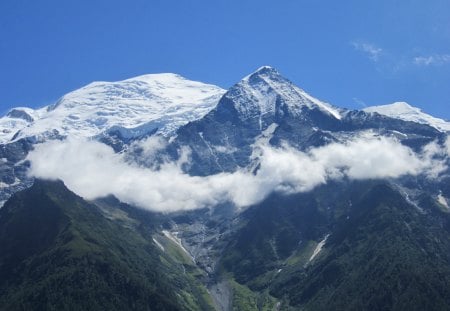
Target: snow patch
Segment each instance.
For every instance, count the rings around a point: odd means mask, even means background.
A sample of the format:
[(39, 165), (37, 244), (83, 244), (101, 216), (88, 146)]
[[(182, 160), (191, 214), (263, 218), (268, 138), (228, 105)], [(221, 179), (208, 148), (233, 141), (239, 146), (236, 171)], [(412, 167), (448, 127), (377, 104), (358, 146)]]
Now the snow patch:
[(312, 261), (321, 251), (327, 240), (330, 234), (327, 234), (323, 240), (319, 242), (315, 249), (314, 249), (313, 253), (308, 261), (308, 263)]
[(369, 107), (362, 110), (369, 113), (378, 113), (390, 117), (406, 121), (410, 121), (418, 123), (430, 125), (440, 131), (446, 132), (450, 131), (450, 123), (442, 119), (434, 117), (425, 113), (419, 108), (414, 107), (405, 102), (395, 102), (395, 103), (387, 105)]
[(13, 187), (19, 185), (21, 183), (20, 179), (19, 179), (16, 177), (14, 182), (10, 184), (5, 183), (0, 181), (0, 189), (4, 188)]
[(224, 146), (214, 145), (213, 147), (216, 152), (226, 154), (232, 154), (238, 151), (238, 149), (234, 147), (228, 146)]
[(163, 251), (165, 251), (165, 248), (154, 238), (152, 238), (153, 242)]
[(220, 165), (219, 160), (214, 150), (216, 149), (212, 147), (207, 140), (204, 139), (203, 132), (200, 132), (198, 133), (200, 137), (204, 143), (207, 147), (210, 152), (211, 155), (213, 156), (216, 163), (218, 167), (224, 171), (223, 167)]
[(404, 138), (407, 138), (408, 136), (408, 135), (398, 131), (394, 130), (392, 130), (392, 132), (394, 135), (395, 137), (395, 135), (400, 136)]
[(440, 193), (437, 198), (439, 203), (445, 207), (446, 209), (450, 209), (447, 199), (441, 194), (443, 193)]
[(272, 123), (264, 130), (262, 132), (256, 139), (256, 144), (263, 144), (267, 145), (272, 138), (275, 132), (279, 125), (280, 124), (274, 123)]
[(342, 118), (341, 114), (340, 113), (337, 109), (333, 107), (329, 104), (321, 101), (313, 97), (304, 91), (300, 89), (299, 90), (300, 94), (316, 105), (322, 110), (326, 111), (330, 114), (334, 116), (336, 119), (341, 120)]

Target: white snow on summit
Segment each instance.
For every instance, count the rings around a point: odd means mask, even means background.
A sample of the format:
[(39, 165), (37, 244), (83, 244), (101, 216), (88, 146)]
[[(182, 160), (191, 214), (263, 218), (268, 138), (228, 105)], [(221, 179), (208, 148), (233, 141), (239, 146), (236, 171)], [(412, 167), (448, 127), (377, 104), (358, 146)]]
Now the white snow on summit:
[[(311, 109), (316, 108), (338, 119), (341, 119), (341, 115), (338, 109), (313, 97), (280, 75), (277, 70), (269, 66), (263, 66), (253, 73), (247, 76), (238, 83), (234, 90), (235, 94), (228, 94), (235, 100), (236, 107), (242, 116), (251, 117), (253, 113), (258, 112), (262, 115), (275, 113), (275, 104), (277, 96), (281, 96), (285, 101), (292, 114), (301, 114), (301, 108), (305, 106)], [(247, 98), (253, 98), (253, 102), (248, 102)]]
[(418, 108), (411, 106), (405, 102), (395, 102), (395, 103), (387, 105), (369, 107), (362, 110), (366, 112), (373, 113), (374, 112), (390, 117), (407, 121), (412, 121), (417, 123), (426, 124), (431, 126), (441, 131), (447, 132), (450, 131), (450, 123), (442, 119), (434, 117), (423, 112)]
[(36, 113), (34, 109), (23, 107), (18, 107), (10, 110), (6, 116), (0, 118), (0, 144), (11, 140), (17, 132), (17, 131), (30, 125), (36, 117)]
[[(117, 82), (95, 82), (65, 95), (53, 105), (36, 110), (28, 108), (15, 108), (6, 116), (0, 119), (0, 143), (5, 143), (11, 140), (31, 136), (39, 136), (57, 129), (59, 134), (64, 136), (71, 135), (75, 136), (92, 137), (114, 126), (127, 129), (141, 127), (147, 130), (157, 129), (158, 134), (168, 135), (184, 124), (200, 118), (213, 109), (225, 91), (216, 86), (188, 80), (176, 74), (166, 73), (162, 74), (149, 74)], [(23, 118), (17, 111), (25, 112), (32, 118)], [(10, 113), (14, 110), (18, 110), (14, 113)], [(20, 133), (16, 134), (20, 129)]]

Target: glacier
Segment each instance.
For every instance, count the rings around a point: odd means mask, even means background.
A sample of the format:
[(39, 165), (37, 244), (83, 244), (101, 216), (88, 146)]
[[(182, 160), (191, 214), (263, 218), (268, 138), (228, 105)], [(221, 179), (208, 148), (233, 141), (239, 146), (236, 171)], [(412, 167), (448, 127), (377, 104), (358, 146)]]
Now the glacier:
[(0, 119), (0, 144), (18, 140), (25, 137), (40, 137), (56, 131), (59, 136), (93, 137), (113, 127), (121, 129), (125, 133), (137, 128), (136, 132), (151, 131), (165, 135), (169, 135), (181, 126), (189, 122), (200, 118), (213, 109), (225, 91), (217, 86), (189, 80), (179, 75), (170, 73), (148, 74), (117, 82), (94, 82), (61, 97), (55, 104), (38, 109), (24, 108), (14, 108), (7, 115)]

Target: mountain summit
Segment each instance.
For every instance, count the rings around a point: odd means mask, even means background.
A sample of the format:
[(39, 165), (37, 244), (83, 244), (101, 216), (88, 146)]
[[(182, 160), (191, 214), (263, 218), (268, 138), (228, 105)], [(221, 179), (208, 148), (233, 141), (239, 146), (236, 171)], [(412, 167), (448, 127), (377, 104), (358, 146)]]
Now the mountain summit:
[[(284, 77), (274, 68), (267, 66), (263, 66), (256, 71), (242, 79), (240, 82), (235, 85), (224, 95), (223, 104), (231, 102), (233, 106), (238, 112), (241, 119), (252, 119), (256, 118), (260, 120), (261, 126), (264, 120), (279, 115), (288, 114), (292, 116), (299, 116), (304, 108), (311, 109), (318, 109), (325, 113), (330, 115), (337, 119), (341, 119), (340, 110), (316, 99), (297, 87), (290, 81)], [(221, 108), (219, 103), (218, 109)]]
[(167, 135), (188, 122), (200, 118), (211, 110), (217, 103), (225, 90), (213, 85), (189, 80), (177, 74), (166, 73), (162, 74), (150, 74), (115, 82), (93, 82), (60, 98), (55, 104), (36, 110), (26, 108), (11, 110), (6, 117), (0, 119), (0, 142), (5, 142), (31, 136), (40, 136), (57, 131), (58, 135), (69, 136), (93, 137), (114, 126), (120, 128), (124, 131), (138, 127), (147, 132), (156, 132)]
[(364, 111), (371, 113), (377, 113), (394, 118), (401, 119), (406, 121), (410, 121), (418, 123), (425, 124), (429, 125), (439, 130), (444, 131), (450, 131), (450, 122), (437, 118), (425, 113), (419, 108), (414, 107), (405, 102), (397, 102), (387, 105), (376, 106), (365, 108)]
[[(197, 310), (241, 311), (266, 310), (450, 310), (450, 167), (449, 140), (446, 124), (404, 103), (352, 111), (335, 107), (314, 98), (285, 78), (274, 68), (264, 66), (241, 80), (227, 91), (218, 87), (187, 80), (175, 74), (146, 75), (118, 82), (95, 82), (64, 96), (54, 105), (37, 110), (16, 107), (0, 120), (0, 201), (8, 200), (0, 211), (0, 309)], [(65, 183), (33, 180), (37, 178), (62, 179)], [(65, 139), (75, 135), (84, 139)]]

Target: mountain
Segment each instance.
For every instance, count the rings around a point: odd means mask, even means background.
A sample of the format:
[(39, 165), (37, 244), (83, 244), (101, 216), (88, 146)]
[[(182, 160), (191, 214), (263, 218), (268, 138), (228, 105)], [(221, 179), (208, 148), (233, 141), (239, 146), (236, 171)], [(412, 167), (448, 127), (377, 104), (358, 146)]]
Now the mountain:
[(284, 138), (290, 142), (303, 142), (309, 140), (313, 136), (321, 136), (316, 133), (320, 122), (320, 128), (327, 130), (338, 125), (342, 117), (344, 110), (333, 107), (314, 98), (294, 85), (280, 74), (276, 69), (264, 66), (243, 79), (228, 90), (220, 100), (216, 107), (203, 118), (192, 122), (179, 129), (176, 137), (172, 144), (172, 151), (179, 150), (181, 146), (189, 146), (192, 152), (193, 164), (190, 170), (191, 174), (207, 175), (223, 171), (231, 171), (239, 167), (245, 167), (250, 163), (252, 151), (252, 145), (260, 135), (270, 127), (277, 125), (271, 140)]
[(450, 246), (449, 223), (449, 213), (441, 209), (435, 199), (422, 198), (420, 206), (416, 207), (406, 200), (398, 189), (391, 184), (383, 182), (357, 182), (346, 185), (331, 184), (307, 193), (289, 197), (273, 196), (257, 206), (252, 207), (239, 216), (239, 221), (244, 225), (230, 238), (221, 261), (224, 270), (231, 272), (236, 281), (257, 292), (266, 292), (296, 310), (450, 310), (450, 300), (446, 285), (450, 277), (448, 250)]
[[(176, 101), (188, 98), (186, 84), (192, 83), (171, 74), (145, 76), (109, 85), (95, 83), (65, 96), (56, 104), (46, 108), (48, 116), (55, 117), (55, 126), (40, 126), (44, 121), (32, 109), (14, 108), (4, 119), (25, 127), (12, 140), (0, 145), (1, 199), (8, 200), (0, 211), (0, 305), (14, 310), (18, 301), (26, 308), (33, 304), (61, 309), (130, 309), (214, 310), (450, 310), (450, 297), (447, 290), (450, 279), (450, 174), (449, 139), (445, 124), (406, 104), (351, 110), (336, 107), (312, 97), (271, 67), (264, 66), (239, 81), (228, 90), (207, 86), (196, 109)], [(62, 140), (71, 135), (89, 138), (114, 148), (114, 161), (108, 162), (100, 152), (100, 161), (116, 165), (105, 180), (94, 178), (96, 166), (89, 162), (88, 171), (72, 173), (82, 180), (99, 180), (107, 196), (89, 202), (68, 190), (63, 183), (35, 180), (28, 175), (27, 154), (45, 140)], [(145, 106), (149, 113), (140, 119), (130, 111), (137, 109), (126, 95), (131, 90), (157, 100)], [(125, 191), (125, 202), (152, 201), (145, 208), (161, 210), (151, 204), (173, 202), (175, 212), (161, 213), (118, 202)], [(108, 108), (112, 111), (105, 123), (89, 122)], [(234, 200), (235, 196), (259, 198), (240, 205)], [(203, 198), (198, 209), (185, 211), (186, 205)], [(71, 116), (76, 109), (83, 112), (76, 123)], [(158, 137), (158, 147), (153, 151), (150, 136)], [(98, 100), (96, 105), (87, 103), (93, 92)], [(163, 119), (161, 109), (169, 116), (163, 126), (157, 125)], [(169, 112), (181, 110), (183, 121)], [(90, 150), (81, 150), (74, 157), (81, 157)], [(166, 79), (161, 90), (156, 82)], [(170, 104), (160, 101), (164, 96)]]
[(429, 125), (441, 131), (447, 132), (450, 131), (450, 122), (446, 121), (442, 119), (431, 116), (423, 112), (419, 108), (413, 107), (408, 104), (404, 102), (397, 102), (389, 105), (375, 106), (362, 109), (366, 112), (372, 113), (376, 113), (398, 119)]
[(207, 175), (226, 171), (230, 172), (239, 167), (246, 167), (252, 162), (253, 144), (263, 135), (270, 134), (268, 139), (271, 146), (279, 146), (285, 141), (300, 150), (323, 146), (331, 142), (343, 142), (368, 130), (384, 136), (396, 136), (402, 143), (419, 149), (437, 138), (443, 139), (445, 135), (434, 128), (424, 124), (361, 111), (355, 111), (334, 107), (313, 97), (297, 87), (273, 68), (265, 66), (243, 79), (228, 90), (220, 100), (216, 107), (201, 119), (191, 122), (179, 129), (169, 148), (170, 153), (175, 159), (181, 155), (176, 150), (181, 150), (183, 146), (189, 146), (193, 160), (188, 170), (192, 175)]
[(0, 191), (0, 205), (13, 193), (29, 186), (33, 183), (26, 175), (27, 163), (23, 161), (34, 144), (54, 139), (62, 139), (69, 137), (95, 138), (118, 148), (123, 148), (125, 142), (155, 134), (170, 136), (179, 127), (189, 122), (200, 118), (214, 108), (224, 90), (216, 86), (188, 80), (176, 74), (149, 74), (117, 82), (95, 82), (65, 95), (54, 104), (36, 110), (20, 107), (12, 109), (7, 115), (0, 119)]
[(0, 120), (0, 142), (5, 143), (27, 137), (40, 136), (55, 132), (62, 136), (73, 136), (92, 137), (112, 128), (121, 130), (124, 135), (135, 136), (143, 135), (147, 132), (155, 132), (168, 135), (182, 125), (201, 117), (212, 109), (225, 91), (216, 86), (188, 80), (176, 74), (149, 74), (117, 82), (95, 82), (65, 95), (52, 105), (35, 110), (28, 108), (15, 108)]
[[(256, 118), (261, 129), (271, 123), (274, 117), (280, 115), (287, 115), (300, 116), (303, 109), (317, 109), (324, 113), (337, 119), (341, 119), (339, 109), (314, 98), (285, 78), (274, 68), (268, 66), (264, 66), (247, 76), (229, 90), (225, 95), (226, 100), (232, 103), (233, 108), (242, 120), (252, 120)], [(224, 99), (218, 109), (226, 109), (226, 104)]]
[[(198, 215), (187, 218), (175, 218), (176, 229), (188, 250), (193, 253), (202, 248), (207, 249), (198, 259), (200, 266), (210, 267), (221, 296), (227, 297), (232, 303), (223, 305), (222, 310), (228, 310), (233, 306), (240, 310), (255, 310), (275, 299), (279, 308), (306, 310), (417, 310), (421, 309), (440, 310), (450, 309), (449, 298), (444, 289), (449, 276), (447, 251), (448, 247), (448, 212), (442, 202), (446, 202), (439, 190), (448, 188), (448, 178), (434, 180), (419, 176), (373, 182), (330, 182), (326, 185), (306, 194), (286, 195), (275, 194), (230, 218), (224, 217), (220, 220)], [(177, 158), (176, 150), (189, 145), (192, 161), (186, 169), (192, 175), (205, 176), (244, 168), (256, 172), (260, 163), (254, 152), (256, 143), (262, 139), (275, 148), (287, 143), (299, 150), (305, 151), (335, 143), (345, 143), (368, 132), (381, 137), (390, 137), (418, 152), (434, 141), (443, 145), (447, 135), (430, 125), (364, 111), (351, 111), (334, 107), (315, 99), (296, 87), (273, 68), (263, 67), (239, 82), (227, 91), (214, 109), (203, 118), (181, 127), (168, 149)], [(388, 268), (389, 262), (396, 266), (395, 271), (377, 277), (377, 272)], [(205, 235), (215, 242), (204, 243), (198, 238)], [(369, 274), (372, 278), (370, 284), (365, 280)], [(436, 237), (442, 244), (437, 245), (433, 242)], [(428, 269), (438, 266), (445, 270)], [(424, 290), (430, 295), (418, 295)], [(429, 258), (430, 254), (443, 254)], [(409, 271), (418, 271), (413, 276)]]
[(0, 255), (0, 309), (5, 310), (126, 310), (213, 310), (212, 303), (206, 290), (197, 278), (201, 277), (201, 272), (187, 260), (174, 253), (171, 257), (169, 250), (177, 246), (161, 237), (157, 238), (164, 244), (167, 251), (162, 252), (152, 237), (155, 228), (139, 219), (133, 218), (133, 211), (105, 201), (99, 206), (85, 201), (68, 190), (61, 181), (54, 182), (37, 180), (32, 187), (13, 196), (0, 211), (0, 244), (2, 248)]

